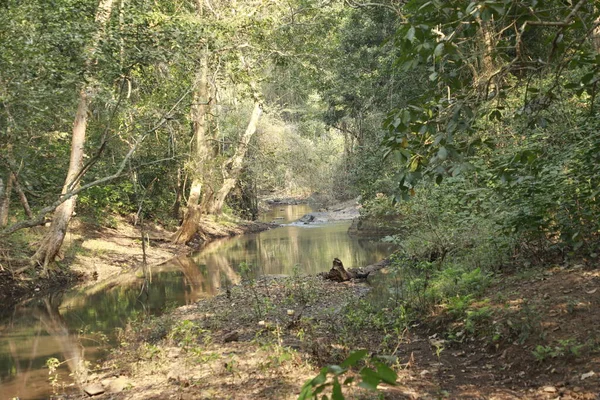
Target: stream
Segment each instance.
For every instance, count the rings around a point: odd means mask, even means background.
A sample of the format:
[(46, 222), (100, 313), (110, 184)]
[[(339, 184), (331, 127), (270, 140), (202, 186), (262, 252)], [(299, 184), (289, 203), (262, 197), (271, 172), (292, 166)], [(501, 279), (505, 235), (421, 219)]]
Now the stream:
[[(54, 390), (60, 393), (77, 390), (70, 374), (84, 364), (93, 369), (98, 361), (109, 349), (117, 344), (115, 329), (124, 327), (129, 319), (141, 313), (160, 314), (166, 309), (192, 303), (204, 297), (216, 295), (223, 284), (240, 283), (239, 266), (245, 262), (256, 276), (268, 274), (291, 274), (296, 267), (302, 274), (313, 274), (330, 269), (333, 258), (340, 258), (347, 268), (364, 266), (378, 261), (390, 254), (392, 249), (384, 243), (350, 237), (347, 233), (350, 220), (313, 225), (291, 223), (312, 210), (308, 205), (276, 205), (273, 210), (261, 216), (262, 221), (273, 221), (285, 225), (268, 231), (211, 242), (189, 257), (180, 257), (152, 269), (146, 279), (140, 271), (127, 273), (85, 289), (75, 289), (33, 300), (10, 311), (10, 316), (0, 321), (0, 399), (45, 399), (51, 397)], [(54, 389), (50, 383), (46, 361), (53, 356), (62, 363), (57, 371), (59, 387)]]

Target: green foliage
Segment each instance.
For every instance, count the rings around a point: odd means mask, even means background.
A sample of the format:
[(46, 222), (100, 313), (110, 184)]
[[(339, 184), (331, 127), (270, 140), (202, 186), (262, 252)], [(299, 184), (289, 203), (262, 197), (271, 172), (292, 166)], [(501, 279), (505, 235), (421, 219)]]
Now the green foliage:
[(543, 362), (550, 358), (559, 358), (570, 357), (575, 358), (581, 356), (581, 351), (585, 345), (579, 343), (573, 339), (567, 339), (563, 340), (559, 340), (557, 344), (553, 346), (549, 345), (545, 346), (541, 345), (537, 345), (536, 347), (532, 352), (535, 358), (539, 362)]
[(286, 280), (286, 293), (289, 300), (304, 307), (312, 303), (317, 300), (317, 294), (313, 287), (307, 282), (303, 282), (300, 264), (294, 265), (290, 279)]
[(177, 346), (182, 348), (186, 351), (193, 351), (199, 342), (202, 336), (205, 344), (211, 342), (211, 337), (207, 335), (208, 331), (202, 328), (190, 320), (182, 320), (175, 324), (171, 329), (168, 336)]
[(86, 191), (79, 199), (82, 213), (91, 215), (102, 225), (107, 225), (107, 218), (110, 218), (111, 214), (120, 215), (125, 215), (135, 211), (135, 204), (130, 200), (134, 194), (133, 183), (126, 181), (119, 185), (113, 184), (93, 187)]
[(414, 0), (404, 6), (406, 23), (396, 31), (397, 64), (404, 72), (427, 69), (430, 83), (423, 86), (422, 94), (394, 110), (385, 122), (388, 132), (384, 143), (401, 162), (398, 184), (398, 198), (408, 199), (419, 182), (429, 184), (462, 177), (471, 188), (455, 193), (456, 200), (464, 203), (466, 212), (495, 222), (505, 237), (521, 237), (527, 244), (523, 246), (537, 255), (554, 250), (595, 252), (596, 229), (589, 222), (599, 217), (595, 192), (598, 142), (598, 122), (594, 109), (595, 90), (593, 86), (599, 60), (586, 28), (598, 15), (598, 9), (584, 3), (583, 14), (571, 13), (574, 6), (555, 1), (536, 3), (496, 1), (480, 2), (449, 2)]
[[(356, 378), (352, 376), (348, 377), (341, 382), (342, 376), (346, 374), (351, 367), (355, 366), (368, 355), (366, 350), (359, 350), (352, 353), (339, 365), (332, 365), (322, 368), (319, 375), (305, 383), (297, 400), (318, 399), (344, 400), (345, 398), (342, 392), (342, 388), (353, 384)], [(393, 370), (383, 363), (378, 361), (373, 361), (374, 369), (367, 366), (361, 368), (359, 372), (359, 381), (358, 386), (370, 390), (376, 391), (378, 385), (382, 382), (392, 385), (396, 385), (397, 375)], [(322, 394), (331, 386), (331, 396)]]
[(50, 376), (49, 380), (55, 394), (57, 394), (60, 384), (61, 386), (59, 375), (57, 370), (62, 363), (56, 358), (52, 357), (47, 359), (45, 364), (48, 369), (48, 373)]
[[(243, 278), (243, 285), (250, 290), (254, 301), (252, 303), (254, 315), (257, 321), (262, 320), (270, 311), (274, 307), (268, 295), (268, 288), (267, 291), (267, 295), (263, 295), (259, 290), (257, 282), (255, 278), (255, 273), (252, 265), (242, 261), (239, 266), (240, 273)], [(268, 283), (264, 280), (263, 282), (266, 288)]]
[[(573, 68), (586, 67), (591, 51), (584, 37), (588, 33), (584, 27), (597, 17), (598, 10), (587, 7), (585, 14), (576, 17), (576, 23), (563, 25), (554, 32), (538, 27), (546, 21), (565, 21), (571, 17), (571, 7), (557, 1), (551, 2), (554, 7), (539, 3), (493, 1), (481, 3), (450, 2), (415, 0), (407, 3), (405, 7), (409, 20), (396, 34), (396, 45), (401, 51), (397, 63), (406, 71), (427, 67), (431, 84), (424, 94), (411, 104), (394, 112), (386, 122), (391, 132), (386, 143), (401, 154), (406, 164), (406, 170), (400, 181), (401, 188), (409, 188), (424, 175), (434, 176), (440, 181), (448, 172), (456, 176), (470, 167), (465, 158), (473, 154), (474, 149), (488, 144), (494, 146), (494, 141), (489, 141), (480, 121), (486, 118), (501, 120), (507, 113), (504, 98), (519, 86), (508, 75), (519, 73), (513, 68), (516, 63), (525, 64), (544, 72), (560, 74), (565, 65), (570, 63)], [(526, 84), (532, 95), (525, 97), (524, 110), (531, 110), (530, 117), (539, 117), (539, 110), (557, 98), (555, 91), (558, 82), (545, 92)], [(550, 43), (544, 54), (535, 54), (540, 48), (531, 43)], [(528, 33), (541, 35), (535, 41), (528, 37)], [(512, 24), (519, 26), (518, 30), (503, 29)], [(575, 47), (579, 52), (566, 54), (570, 47)], [(545, 65), (539, 65), (541, 58), (550, 61)], [(473, 53), (474, 57), (464, 56)]]
[(120, 334), (121, 340), (123, 342), (130, 340), (127, 338), (132, 337), (139, 341), (148, 343), (152, 345), (156, 344), (168, 336), (173, 324), (172, 319), (168, 316), (159, 316), (161, 317), (139, 314), (141, 315), (133, 315), (128, 323), (127, 330)]

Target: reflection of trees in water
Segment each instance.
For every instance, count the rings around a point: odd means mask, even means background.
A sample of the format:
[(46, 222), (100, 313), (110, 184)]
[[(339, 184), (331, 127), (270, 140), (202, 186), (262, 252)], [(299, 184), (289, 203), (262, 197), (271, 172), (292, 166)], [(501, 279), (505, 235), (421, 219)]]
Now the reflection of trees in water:
[(15, 342), (12, 338), (8, 342), (8, 348), (14, 365), (14, 369), (13, 373), (19, 381), (16, 384), (15, 393), (24, 393), (29, 385), (28, 384), (30, 377), (35, 368), (33, 362), (37, 355), (40, 338), (42, 330), (41, 323), (38, 322), (35, 333), (31, 350), (31, 356), (28, 361), (27, 367), (23, 368), (22, 366), (21, 359)]
[(271, 222), (273, 221), (283, 223), (292, 222), (299, 219), (304, 215), (313, 211), (311, 207), (307, 204), (294, 205), (290, 205), (274, 204), (269, 212), (263, 213), (259, 216), (259, 221)]
[[(47, 369), (41, 369), (40, 361), (44, 361), (59, 352), (58, 358), (69, 369), (76, 384), (80, 387), (87, 376), (88, 372), (84, 356), (84, 349), (79, 340), (78, 336), (70, 333), (67, 323), (59, 311), (62, 298), (62, 294), (54, 294), (42, 299), (33, 307), (26, 309), (34, 319), (27, 324), (33, 328), (32, 332), (22, 332), (19, 327), (14, 325), (15, 320), (11, 319), (9, 326), (17, 335), (9, 335), (6, 342), (13, 366), (12, 376), (14, 380), (2, 383), (3, 388), (2, 393), (10, 398), (14, 396), (20, 396), (24, 398), (35, 398), (46, 397), (48, 390), (48, 376)], [(22, 325), (22, 319), (21, 312), (16, 311), (15, 316)]]
[(84, 382), (88, 375), (88, 371), (84, 356), (84, 348), (81, 344), (78, 337), (70, 333), (66, 322), (60, 313), (59, 308), (62, 298), (62, 294), (51, 295), (43, 299), (42, 305), (33, 310), (33, 315), (39, 320), (46, 331), (59, 345), (63, 359), (69, 368), (76, 383), (79, 387)]
[(343, 225), (307, 227), (292, 226), (227, 240), (210, 244), (194, 257), (196, 263), (208, 266), (215, 262), (236, 268), (243, 262), (253, 265), (256, 274), (272, 274), (291, 273), (295, 264), (300, 263), (302, 272), (312, 274), (330, 269), (332, 258), (340, 258), (349, 268), (363, 266), (380, 260), (390, 253), (390, 249), (387, 245), (368, 240), (361, 240), (349, 237), (346, 233), (347, 226)]
[(172, 261), (184, 275), (185, 303), (189, 304), (202, 295), (212, 296), (217, 294), (223, 279), (225, 279), (232, 284), (238, 284), (240, 281), (240, 276), (232, 268), (224, 254), (215, 252), (211, 252), (207, 256), (200, 259), (196, 259), (188, 257), (180, 257)]

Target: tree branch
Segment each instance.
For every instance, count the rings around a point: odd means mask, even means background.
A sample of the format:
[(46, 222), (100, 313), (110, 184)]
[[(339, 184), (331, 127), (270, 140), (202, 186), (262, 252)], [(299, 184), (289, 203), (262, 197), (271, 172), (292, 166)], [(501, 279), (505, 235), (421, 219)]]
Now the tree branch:
[(69, 199), (77, 195), (81, 192), (92, 187), (100, 185), (120, 177), (128, 162), (141, 143), (151, 134), (161, 128), (164, 124), (170, 120), (170, 115), (183, 100), (191, 91), (189, 87), (168, 112), (163, 115), (159, 121), (154, 127), (140, 135), (136, 142), (130, 149), (121, 162), (116, 172), (111, 175), (101, 178), (87, 184), (81, 186), (75, 190), (71, 190), (63, 195), (52, 204), (41, 209), (34, 218), (18, 222), (8, 227), (0, 232), (0, 237), (9, 235), (21, 229), (28, 228), (44, 224), (46, 215), (54, 211), (60, 205)]

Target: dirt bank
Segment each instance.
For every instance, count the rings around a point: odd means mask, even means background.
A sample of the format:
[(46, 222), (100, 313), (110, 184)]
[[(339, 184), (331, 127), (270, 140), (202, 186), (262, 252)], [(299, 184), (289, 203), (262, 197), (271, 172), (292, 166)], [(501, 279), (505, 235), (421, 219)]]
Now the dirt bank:
[[(13, 304), (30, 297), (43, 295), (55, 290), (78, 284), (84, 286), (108, 279), (128, 270), (142, 266), (145, 261), (150, 266), (161, 264), (174, 257), (185, 254), (215, 239), (270, 229), (276, 225), (222, 218), (218, 219), (209, 216), (202, 219), (202, 233), (189, 246), (172, 244), (169, 239), (173, 233), (160, 225), (148, 223), (142, 227), (133, 225), (123, 218), (115, 218), (111, 227), (103, 227), (87, 224), (76, 218), (72, 221), (51, 278), (41, 279), (38, 271), (29, 267), (29, 261), (44, 233), (44, 228), (36, 228), (0, 242), (0, 301), (4, 304)], [(145, 247), (142, 246), (142, 232), (145, 238)]]
[[(596, 399), (600, 389), (600, 332), (597, 324), (600, 301), (600, 274), (595, 270), (553, 268), (528, 276), (502, 276), (466, 314), (466, 320), (455, 319), (442, 311), (423, 320), (404, 324), (402, 308), (381, 307), (369, 283), (334, 283), (314, 277), (266, 277), (227, 289), (217, 296), (177, 310), (158, 319), (145, 320), (130, 324), (120, 346), (92, 379), (92, 383), (103, 383), (107, 392), (97, 398), (126, 399), (292, 399), (297, 397), (306, 379), (317, 375), (321, 366), (340, 363), (353, 349), (366, 348), (373, 357), (387, 362), (398, 374), (398, 386), (379, 385), (384, 399)], [(374, 399), (379, 395), (357, 387), (357, 381), (342, 389), (347, 398)], [(357, 377), (354, 371), (343, 375)]]

